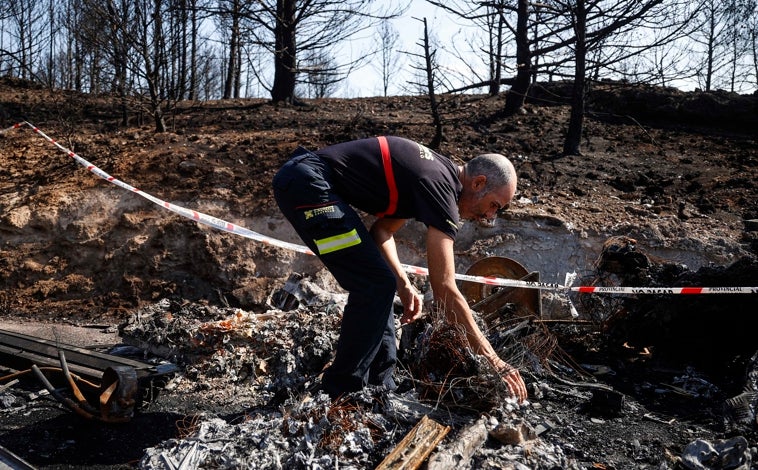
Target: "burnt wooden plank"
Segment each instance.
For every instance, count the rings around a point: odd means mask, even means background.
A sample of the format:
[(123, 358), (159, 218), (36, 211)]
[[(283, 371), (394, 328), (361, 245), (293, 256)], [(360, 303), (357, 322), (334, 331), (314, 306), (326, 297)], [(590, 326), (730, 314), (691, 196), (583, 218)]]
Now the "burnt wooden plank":
[(487, 418), (483, 416), (460, 432), (455, 441), (446, 446), (446, 448), (432, 455), (429, 459), (427, 470), (447, 470), (461, 468), (469, 468), (471, 459), (476, 452), (485, 442), (488, 436), (488, 432), (485, 423)]
[(419, 468), (427, 457), (447, 434), (451, 427), (440, 424), (425, 415), (414, 427), (395, 447), (376, 468), (376, 470), (413, 470)]

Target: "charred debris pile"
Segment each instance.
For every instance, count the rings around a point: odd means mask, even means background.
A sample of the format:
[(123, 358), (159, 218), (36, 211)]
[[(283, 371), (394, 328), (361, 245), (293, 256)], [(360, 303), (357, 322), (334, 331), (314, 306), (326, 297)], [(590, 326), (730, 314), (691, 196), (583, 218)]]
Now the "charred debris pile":
[[(430, 306), (426, 320), (397, 329), (401, 363), (397, 370), (398, 390), (391, 393), (371, 387), (333, 402), (319, 390), (319, 375), (328, 364), (339, 332), (340, 311), (347, 298), (316, 278), (294, 274), (271, 295), (260, 313), (165, 299), (137, 311), (119, 327), (121, 338), (143, 359), (152, 358), (177, 366), (161, 383), (156, 395), (138, 400), (136, 414), (167, 397), (185, 397), (201, 410), (184, 420), (173, 437), (145, 450), (138, 467), (146, 469), (189, 468), (577, 468), (676, 468), (699, 469), (756, 468), (758, 385), (758, 336), (752, 327), (756, 295), (671, 296), (667, 295), (611, 296), (571, 295), (580, 317), (571, 316), (566, 299), (537, 294), (528, 289), (486, 291), (483, 298), (471, 299), (488, 312), (477, 318), (502, 357), (520, 368), (529, 388), (530, 401), (520, 404), (508, 397), (504, 386), (489, 367), (468, 352), (461, 332), (443, 322)], [(595, 271), (581, 282), (596, 285), (672, 286), (751, 286), (758, 278), (758, 261), (746, 258), (724, 268), (704, 268), (697, 271), (647, 255), (633, 239), (609, 239), (597, 261)], [(24, 398), (0, 380), (0, 404), (6, 417), (24, 408)]]

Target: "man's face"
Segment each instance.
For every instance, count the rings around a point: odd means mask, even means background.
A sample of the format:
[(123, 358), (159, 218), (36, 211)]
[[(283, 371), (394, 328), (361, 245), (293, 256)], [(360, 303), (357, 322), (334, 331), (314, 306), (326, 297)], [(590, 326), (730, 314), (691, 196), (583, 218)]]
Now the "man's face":
[(477, 190), (475, 184), (470, 188), (465, 188), (459, 203), (459, 213), (461, 218), (476, 221), (485, 226), (492, 226), (498, 213), (507, 207), (514, 195), (515, 191), (515, 185), (497, 188), (489, 191), (485, 190), (483, 185)]

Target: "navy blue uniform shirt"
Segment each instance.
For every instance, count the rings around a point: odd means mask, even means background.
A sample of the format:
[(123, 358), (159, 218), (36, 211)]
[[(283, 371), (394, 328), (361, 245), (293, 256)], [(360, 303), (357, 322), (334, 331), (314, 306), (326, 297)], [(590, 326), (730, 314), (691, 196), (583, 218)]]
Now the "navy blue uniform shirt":
[[(458, 232), (459, 219), (457, 202), (463, 187), (458, 177), (459, 169), (449, 158), (411, 140), (393, 136), (387, 136), (393, 173), (398, 195), (397, 208), (389, 217), (405, 219), (413, 218), (454, 238)], [(358, 209), (371, 214), (379, 214), (387, 209), (389, 198), (389, 188), (383, 165), (379, 141), (377, 138), (367, 138), (328, 146), (315, 152), (332, 168), (335, 176), (331, 182), (335, 191), (347, 202)]]

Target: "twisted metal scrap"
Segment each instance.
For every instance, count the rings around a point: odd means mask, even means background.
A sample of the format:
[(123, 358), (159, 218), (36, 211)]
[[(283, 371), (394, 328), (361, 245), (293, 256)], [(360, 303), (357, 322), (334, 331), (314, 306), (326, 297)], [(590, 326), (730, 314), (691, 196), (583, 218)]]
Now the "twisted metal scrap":
[(480, 410), (492, 409), (503, 401), (509, 394), (503, 381), (486, 360), (473, 354), (470, 349), (463, 328), (443, 320), (445, 315), (437, 313), (430, 316), (431, 321), (427, 324), (424, 332), (418, 337), (415, 352), (408, 364), (408, 369), (412, 376), (421, 400), (426, 400), (450, 406)]

